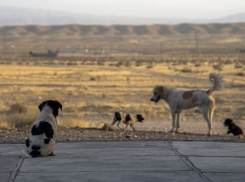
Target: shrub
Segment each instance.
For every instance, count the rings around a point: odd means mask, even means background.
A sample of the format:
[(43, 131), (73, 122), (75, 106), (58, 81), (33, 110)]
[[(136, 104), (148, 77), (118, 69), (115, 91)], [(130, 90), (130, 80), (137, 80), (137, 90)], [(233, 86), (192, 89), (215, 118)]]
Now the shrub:
[(21, 127), (33, 124), (35, 121), (38, 115), (37, 110), (33, 111), (28, 111), (28, 107), (25, 104), (21, 103), (15, 103), (10, 106), (9, 110), (6, 114), (5, 118), (4, 119), (8, 126), (9, 127), (13, 128), (17, 127)]
[(217, 65), (213, 65), (213, 69), (215, 70), (222, 71), (223, 69), (223, 65), (221, 64), (215, 64)]
[(185, 73), (192, 72), (192, 69), (188, 67), (185, 67), (180, 71)]
[(22, 103), (14, 103), (16, 104), (12, 104), (10, 107), (9, 112), (12, 113), (27, 113), (28, 109), (26, 105)]
[(14, 127), (12, 128), (18, 127), (22, 127), (32, 125), (35, 121), (37, 117), (37, 113), (35, 112), (31, 113), (13, 113), (9, 114), (6, 116), (6, 120), (9, 126), (10, 127)]
[(244, 72), (237, 72), (236, 75), (239, 76), (244, 76)]

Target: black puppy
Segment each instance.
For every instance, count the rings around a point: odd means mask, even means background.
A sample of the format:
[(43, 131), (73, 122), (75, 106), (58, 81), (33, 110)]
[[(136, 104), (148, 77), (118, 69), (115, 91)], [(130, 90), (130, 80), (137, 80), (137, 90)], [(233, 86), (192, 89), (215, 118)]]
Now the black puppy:
[(227, 127), (228, 127), (228, 131), (227, 134), (231, 133), (235, 136), (240, 135), (244, 134), (243, 133), (242, 129), (234, 123), (232, 119), (228, 118), (226, 118), (224, 122), (224, 126)]

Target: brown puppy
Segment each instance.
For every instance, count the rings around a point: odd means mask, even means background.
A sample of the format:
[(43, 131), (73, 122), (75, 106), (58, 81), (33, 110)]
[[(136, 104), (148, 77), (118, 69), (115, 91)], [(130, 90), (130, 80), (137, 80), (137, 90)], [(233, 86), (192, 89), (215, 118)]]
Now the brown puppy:
[[(117, 127), (118, 125), (118, 128), (125, 130), (130, 126), (134, 131), (136, 131), (135, 127), (133, 125), (137, 122), (141, 122), (142, 124), (144, 119), (141, 114), (138, 114), (134, 115), (121, 112), (115, 112), (114, 115), (114, 117), (111, 125), (113, 126), (116, 122), (118, 122)], [(125, 128), (121, 128), (120, 125), (122, 123), (126, 124), (126, 127)]]
[(232, 119), (228, 118), (226, 118), (223, 124), (224, 124), (225, 127), (229, 127), (228, 128), (227, 134), (231, 133), (235, 136), (240, 135), (244, 134), (243, 133), (242, 129), (234, 123)]

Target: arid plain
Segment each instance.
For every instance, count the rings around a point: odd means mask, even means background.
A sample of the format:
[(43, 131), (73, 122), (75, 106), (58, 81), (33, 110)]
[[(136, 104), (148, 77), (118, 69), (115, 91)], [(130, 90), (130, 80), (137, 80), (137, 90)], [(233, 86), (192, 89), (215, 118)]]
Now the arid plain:
[[(29, 40), (34, 40), (34, 33), (39, 34), (40, 40), (35, 46), (34, 43), (23, 38), (18, 42), (18, 36), (12, 39), (6, 38), (2, 49), (0, 71), (0, 96), (1, 100), (0, 109), (0, 124), (2, 128), (22, 127), (33, 123), (39, 111), (37, 107), (43, 100), (52, 99), (59, 100), (63, 105), (63, 109), (58, 119), (58, 125), (66, 127), (96, 127), (100, 122), (111, 123), (114, 111), (119, 109), (126, 112), (144, 114), (145, 122), (136, 124), (136, 129), (141, 130), (166, 131), (171, 127), (171, 118), (170, 111), (166, 103), (162, 101), (157, 104), (151, 103), (150, 99), (154, 85), (159, 84), (186, 90), (201, 89), (208, 90), (212, 85), (208, 79), (208, 73), (217, 72), (224, 76), (224, 90), (213, 93), (216, 100), (216, 109), (214, 115), (214, 134), (225, 135), (227, 131), (223, 126), (223, 122), (226, 117), (233, 118), (238, 125), (245, 129), (245, 54), (238, 50), (243, 49), (243, 37), (241, 33), (245, 30), (243, 24), (228, 25), (232, 32), (225, 26), (217, 33), (206, 33), (196, 25), (184, 25), (185, 32), (177, 33), (183, 38), (173, 45), (171, 41), (176, 33), (176, 27), (169, 27), (171, 36), (166, 34), (158, 35), (153, 33), (154, 27), (143, 28), (142, 35), (124, 33), (121, 39), (116, 40), (115, 34), (111, 35), (109, 30), (96, 35), (87, 33), (88, 37), (98, 38), (98, 47), (94, 46), (97, 42), (93, 39), (91, 44), (87, 41), (81, 45), (80, 49), (90, 48), (92, 50), (101, 50), (105, 47), (115, 50), (116, 46), (121, 51), (138, 51), (137, 55), (124, 53), (118, 54), (70, 56), (60, 56), (53, 58), (41, 58), (28, 56), (28, 52), (32, 51), (31, 46), (35, 48), (34, 51), (38, 51), (38, 47), (53, 48), (58, 48), (59, 41), (52, 41), (40, 33), (43, 27), (29, 28), (33, 33), (23, 33), (23, 28), (18, 28), (19, 36), (21, 31), (23, 36), (29, 37)], [(181, 132), (199, 133), (204, 134), (207, 129), (207, 125), (199, 109), (195, 108), (182, 113), (181, 120)], [(71, 25), (69, 34), (62, 28), (50, 31), (50, 36), (55, 31), (62, 32), (64, 39), (60, 40), (64, 50), (65, 45), (72, 45), (68, 50), (77, 46), (78, 42), (68, 41), (73, 29), (78, 30)], [(22, 113), (13, 113), (10, 107), (16, 103), (25, 109)], [(205, 35), (211, 35), (210, 40), (215, 41), (215, 45), (208, 41), (204, 42), (200, 37)], [(187, 41), (186, 36), (193, 37), (192, 43)], [(81, 33), (83, 38), (79, 40), (85, 40), (86, 34)], [(159, 36), (163, 39), (156, 44)], [(200, 32), (191, 31), (193, 27)], [(22, 55), (24, 49), (27, 55)], [(97, 28), (92, 26), (91, 31)], [(16, 42), (15, 47), (10, 46)], [(152, 33), (144, 33), (146, 30)], [(151, 41), (147, 45), (147, 39)], [(14, 30), (13, 26), (9, 32)], [(108, 43), (105, 41), (108, 36)], [(1, 32), (5, 28), (0, 28)], [(22, 43), (24, 48), (20, 48)], [(142, 30), (137, 28), (133, 30)], [(128, 35), (129, 39), (125, 40)], [(40, 36), (44, 36), (42, 40)]]

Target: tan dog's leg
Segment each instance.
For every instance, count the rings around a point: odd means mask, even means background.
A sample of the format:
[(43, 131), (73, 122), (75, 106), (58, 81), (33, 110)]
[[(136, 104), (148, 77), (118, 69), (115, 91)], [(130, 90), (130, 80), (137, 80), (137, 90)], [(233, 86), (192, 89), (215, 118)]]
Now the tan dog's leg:
[(180, 115), (181, 111), (178, 111), (177, 114), (176, 129), (175, 132), (178, 133), (178, 130), (180, 127), (179, 123), (180, 119)]
[(120, 127), (120, 125), (122, 122), (123, 121), (119, 121), (117, 125), (118, 128), (122, 129), (124, 129)]
[(125, 127), (124, 129), (123, 127), (123, 134), (126, 130), (127, 128), (128, 130), (129, 125), (128, 123)]
[(174, 111), (170, 112), (172, 113), (172, 129), (171, 129), (167, 132), (173, 132), (175, 127), (175, 120), (176, 112)]
[(112, 122), (111, 125), (112, 127), (117, 121), (118, 120), (114, 117)]
[(130, 125), (134, 132), (136, 132), (136, 129), (135, 128), (132, 124)]
[(208, 111), (209, 109), (208, 113), (209, 121), (210, 119), (211, 131), (213, 128), (213, 117), (215, 106), (215, 101), (213, 100), (211, 101), (210, 102), (209, 106)]
[(206, 121), (208, 126), (208, 130), (206, 134), (208, 136), (210, 136), (212, 131), (210, 130), (212, 130), (210, 121), (208, 117), (208, 112), (206, 107), (202, 107), (202, 112), (204, 117)]
[(209, 117), (211, 128), (212, 131), (213, 127), (213, 118), (214, 108), (213, 108), (209, 110)]

